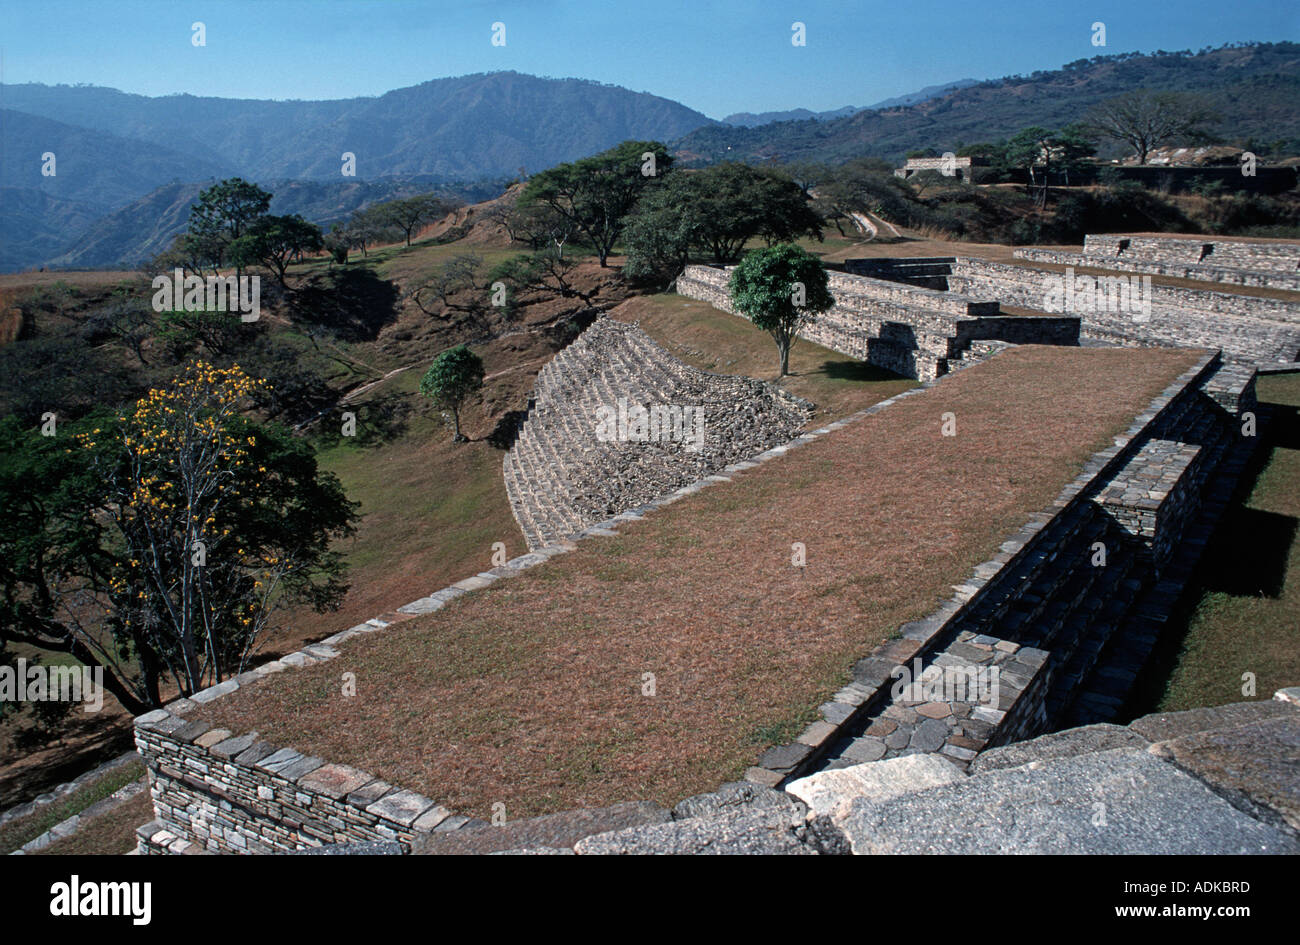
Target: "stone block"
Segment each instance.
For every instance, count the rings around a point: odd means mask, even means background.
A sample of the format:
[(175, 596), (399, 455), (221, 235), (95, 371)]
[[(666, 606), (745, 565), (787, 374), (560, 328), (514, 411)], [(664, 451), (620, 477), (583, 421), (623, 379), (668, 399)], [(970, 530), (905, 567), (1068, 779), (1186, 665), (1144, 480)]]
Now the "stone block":
[[(979, 774), (960, 781), (882, 800), (855, 799), (837, 821), (856, 854), (908, 853), (913, 854), (1069, 854), (1088, 855), (1298, 853), (1300, 842), (1238, 810), (1198, 780), (1141, 749), (1116, 749)], [(1094, 823), (1097, 803), (1105, 804), (1105, 825)]]

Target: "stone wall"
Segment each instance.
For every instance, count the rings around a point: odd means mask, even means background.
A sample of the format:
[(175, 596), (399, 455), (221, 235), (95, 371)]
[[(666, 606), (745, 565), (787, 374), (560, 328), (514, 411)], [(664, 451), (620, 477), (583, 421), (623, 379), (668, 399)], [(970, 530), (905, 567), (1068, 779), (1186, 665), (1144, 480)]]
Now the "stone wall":
[[(819, 717), (791, 744), (767, 750), (745, 778), (768, 788), (819, 767), (841, 767), (894, 755), (937, 753), (964, 768), (983, 750), (1057, 728), (1076, 695), (1085, 691), (1115, 640), (1126, 643), (1143, 621), (1162, 620), (1172, 603), (1167, 576), (1155, 583), (1143, 572), (1141, 548), (1103, 510), (1108, 489), (1154, 461), (1153, 442), (1197, 443), (1203, 475), (1179, 474), (1168, 494), (1184, 489), (1177, 515), (1166, 515), (1158, 524), (1187, 559), (1189, 529), (1220, 458), (1240, 451), (1236, 433), (1242, 414), (1254, 405), (1252, 370), (1223, 366), (1218, 355), (1208, 355), (1163, 392), (1114, 444), (1093, 456), (1047, 511), (1034, 515), (931, 616), (899, 627), (899, 635), (857, 662), (850, 683), (819, 708)], [(332, 643), (386, 626), (378, 619), (136, 720), (137, 745), (146, 762), (157, 819), (138, 830), (142, 853), (270, 852), (336, 844), (394, 841), (406, 848), (429, 844), (430, 838), (482, 824), (360, 771), (260, 742), (254, 732), (240, 736), (184, 719), (190, 708), (235, 690), (247, 679), (336, 655)], [(925, 666), (997, 668), (1001, 688), (993, 705), (972, 698), (946, 703), (891, 697), (897, 669), (915, 659)], [(566, 543), (532, 553), (401, 609), (405, 613), (428, 613), (452, 598), (575, 547)], [(723, 471), (750, 467), (926, 390), (928, 383)], [(648, 504), (657, 507), (707, 486), (721, 474)], [(640, 513), (627, 513), (586, 531), (600, 535)], [(1092, 562), (1094, 541), (1108, 544), (1108, 560), (1102, 568)], [(1215, 489), (1231, 493), (1231, 482), (1219, 482)], [(1003, 346), (986, 342), (992, 355)]]
[[(1002, 315), (998, 301), (973, 300), (959, 294), (844, 273), (830, 272), (828, 284), (835, 299), (834, 308), (818, 316), (799, 336), (809, 341), (914, 379), (930, 380), (948, 373), (950, 361), (961, 358), (974, 340), (987, 340), (1072, 346), (1078, 342), (1079, 319), (1071, 317), (1027, 317)], [(728, 291), (729, 270), (703, 266), (688, 266), (676, 283), (679, 294), (705, 301), (734, 315)]]
[(1300, 273), (1300, 242), (1277, 242), (1218, 239), (1208, 236), (1148, 236), (1129, 234), (1090, 234), (1085, 237), (1084, 255), (1101, 259), (1126, 258), (1197, 265), (1207, 265), (1263, 272)]
[(920, 287), (946, 291), (949, 287), (946, 277), (956, 257), (877, 257), (848, 259), (843, 264), (845, 271), (849, 274), (890, 281), (901, 282)]
[[(601, 317), (539, 372), (527, 416), (502, 464), (508, 499), (531, 551), (561, 541), (589, 527), (720, 471), (726, 466), (793, 439), (809, 417), (812, 406), (775, 386), (752, 378), (699, 371), (671, 356), (636, 326)], [(679, 424), (646, 423), (645, 436), (610, 437), (601, 425), (601, 417), (634, 421), (625, 425), (635, 434), (635, 413), (642, 408), (658, 419), (675, 411)]]
[[(962, 257), (953, 262), (948, 280), (950, 288), (971, 299), (999, 299), (1006, 304), (1028, 309), (1078, 314), (1083, 338), (1113, 344), (1223, 348), (1226, 357), (1254, 362), (1292, 362), (1300, 348), (1300, 302), (1137, 282), (1143, 276), (1074, 274), (1074, 284), (1068, 297), (1064, 289), (1068, 273)], [(1126, 311), (1125, 298), (1148, 304)], [(1130, 295), (1122, 295), (1116, 280), (1122, 280)], [(1100, 291), (1088, 292), (1095, 285)]]
[(414, 836), (437, 829), (452, 830), (468, 822), (421, 795), (398, 788), (358, 770), (266, 744), (253, 733), (237, 736), (201, 722), (186, 722), (183, 703), (139, 717), (134, 725), (137, 748), (147, 767), (156, 820), (138, 830), (141, 853), (264, 853), (303, 849), (323, 844), (388, 840), (409, 846)]
[(1105, 257), (1068, 251), (1028, 247), (1014, 250), (1015, 258), (1078, 267), (1096, 267), (1110, 270), (1160, 275), (1191, 280), (1206, 281), (1250, 287), (1300, 291), (1300, 274), (1277, 271), (1260, 271), (1168, 260), (1149, 260), (1120, 256)]
[[(1034, 516), (933, 615), (900, 627), (900, 635), (854, 665), (852, 682), (819, 709), (821, 716), (791, 745), (770, 749), (748, 776), (759, 784), (776, 785), (807, 772), (919, 753), (938, 753), (962, 768), (984, 750), (1062, 727), (1082, 700), (1112, 683), (1116, 654), (1128, 661), (1130, 644), (1153, 645), (1152, 624), (1164, 620), (1221, 506), (1205, 510), (1211, 479), (1221, 500), (1253, 443), (1240, 435), (1240, 418), (1254, 406), (1254, 371), (1223, 365), (1218, 354), (1206, 356), (1159, 397), (1112, 446), (1094, 456), (1048, 511)], [(989, 703), (963, 692), (938, 700), (897, 687), (898, 674), (906, 668), (909, 675), (998, 671), (997, 702)], [(1181, 571), (1169, 567), (1176, 553)]]

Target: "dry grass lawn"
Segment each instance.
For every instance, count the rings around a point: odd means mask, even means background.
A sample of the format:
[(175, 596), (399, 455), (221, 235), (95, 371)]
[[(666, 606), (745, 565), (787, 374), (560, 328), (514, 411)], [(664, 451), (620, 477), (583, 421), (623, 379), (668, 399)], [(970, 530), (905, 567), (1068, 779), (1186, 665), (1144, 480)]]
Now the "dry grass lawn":
[[(485, 817), (502, 801), (510, 818), (639, 798), (667, 804), (740, 775), (765, 747), (791, 738), (820, 702), (846, 680), (851, 662), (936, 605), (1032, 511), (1045, 507), (1078, 469), (1198, 355), (1192, 351), (1021, 347), (800, 449), (652, 514), (617, 537), (585, 540), (576, 551), (456, 601), (441, 611), (347, 643), (337, 659), (271, 677), (201, 709), (198, 717), (238, 732), (256, 729), (268, 741), (371, 772), (465, 813)], [(807, 568), (790, 565), (791, 542), (807, 545)], [(957, 436), (940, 436), (941, 414), (957, 416)], [(341, 675), (356, 673), (357, 695), (343, 697)], [(656, 695), (642, 695), (647, 673), (654, 674)]]

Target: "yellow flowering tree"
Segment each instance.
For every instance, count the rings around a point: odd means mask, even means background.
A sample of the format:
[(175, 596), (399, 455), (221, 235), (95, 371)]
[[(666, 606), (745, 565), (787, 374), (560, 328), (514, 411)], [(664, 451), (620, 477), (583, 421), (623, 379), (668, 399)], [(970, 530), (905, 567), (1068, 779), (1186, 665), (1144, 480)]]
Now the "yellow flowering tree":
[[(342, 560), (329, 548), (333, 539), (351, 532), (356, 511), (333, 476), (319, 470), (309, 446), (277, 427), (253, 422), (244, 413), (261, 384), (238, 367), (220, 368), (198, 360), (114, 420), (78, 430), (62, 461), (61, 485), (73, 485), (55, 514), (24, 523), (47, 537), (22, 557), (26, 566), (12, 583), (29, 606), (5, 607), (7, 636), (70, 652), (113, 673), (117, 696), (133, 710), (160, 703), (160, 680), (169, 676), (186, 695), (243, 671), (256, 645), (283, 606), (305, 600), (321, 610), (337, 605), (345, 590)], [(68, 530), (80, 505), (85, 526)], [(41, 567), (41, 553), (58, 567)], [(33, 614), (30, 602), (45, 602)]]

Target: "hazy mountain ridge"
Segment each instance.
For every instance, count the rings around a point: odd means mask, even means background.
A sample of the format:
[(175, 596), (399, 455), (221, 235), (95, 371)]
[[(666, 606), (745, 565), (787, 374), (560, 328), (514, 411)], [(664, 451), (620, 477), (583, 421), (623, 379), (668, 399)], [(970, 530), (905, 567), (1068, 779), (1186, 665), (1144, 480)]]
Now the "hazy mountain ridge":
[(704, 115), (666, 98), (578, 79), (547, 79), (510, 72), (497, 72), (430, 81), (377, 96), (323, 101), (265, 101), (175, 95), (154, 98), (98, 87), (15, 85), (5, 87), (5, 105), (11, 109), (130, 138), (224, 163), (249, 179), (338, 179), (344, 151), (355, 153), (357, 177), (369, 179), (400, 174), (422, 174), (463, 179), (513, 174), (521, 164), (535, 170), (596, 152), (631, 137), (672, 140), (712, 121)]
[(974, 79), (962, 79), (951, 82), (928, 86), (914, 92), (880, 101), (868, 106), (846, 106), (836, 109), (817, 112), (804, 108), (756, 113), (740, 112), (729, 115), (722, 119), (723, 124), (744, 127), (756, 127), (761, 125), (787, 121), (806, 120), (826, 121), (848, 116), (864, 110), (903, 106), (917, 103), (958, 88), (964, 88), (979, 83)]
[(926, 148), (944, 149), (1008, 136), (1029, 125), (1057, 127), (1082, 119), (1090, 107), (1108, 98), (1140, 88), (1202, 93), (1226, 119), (1218, 130), (1229, 137), (1289, 142), (1291, 150), (1300, 150), (1300, 43), (1266, 43), (1222, 48), (1191, 54), (1118, 55), (1078, 61), (1059, 69), (983, 82), (909, 106), (863, 111), (831, 121), (795, 121), (749, 128), (719, 125), (699, 129), (674, 143), (679, 153), (694, 164), (724, 160), (785, 161), (806, 160), (840, 162), (862, 155), (899, 159), (910, 150)]

